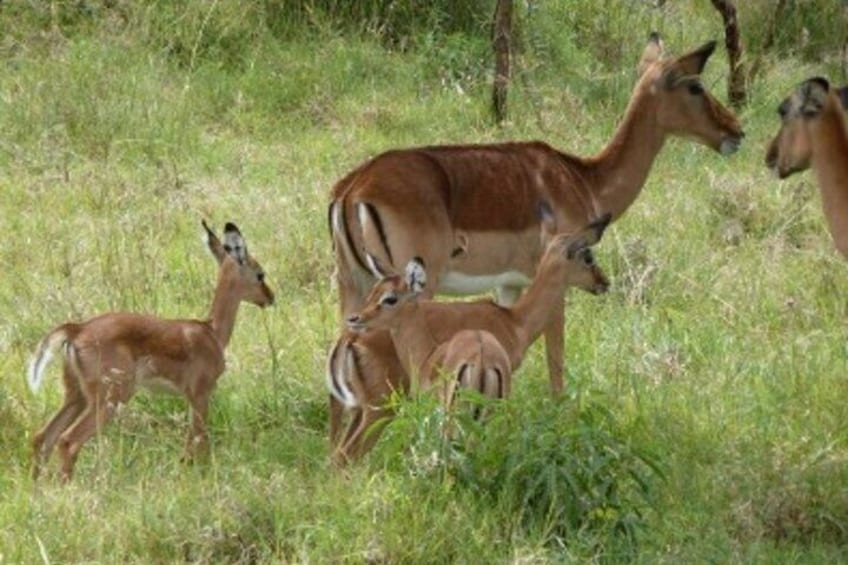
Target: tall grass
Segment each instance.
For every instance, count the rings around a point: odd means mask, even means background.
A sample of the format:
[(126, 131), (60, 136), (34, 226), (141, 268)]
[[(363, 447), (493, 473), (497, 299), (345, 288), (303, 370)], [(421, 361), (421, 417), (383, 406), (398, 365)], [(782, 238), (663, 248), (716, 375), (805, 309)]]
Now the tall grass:
[[(848, 558), (848, 451), (845, 329), (848, 271), (827, 237), (813, 180), (806, 174), (778, 184), (762, 167), (765, 143), (777, 126), (774, 108), (796, 83), (810, 74), (830, 74), (838, 83), (840, 22), (832, 2), (793, 2), (742, 115), (748, 137), (740, 153), (728, 160), (686, 141), (669, 141), (636, 205), (605, 237), (597, 258), (613, 277), (613, 292), (601, 299), (577, 293), (568, 300), (566, 347), (570, 395), (558, 401), (549, 400), (543, 349), (536, 345), (517, 374), (512, 398), (492, 406), (484, 423), (455, 415), (456, 435), (446, 442), (432, 399), (398, 400), (397, 414), (369, 459), (340, 475), (327, 465), (325, 355), (339, 322), (325, 222), (327, 194), (334, 181), (364, 159), (388, 148), (418, 144), (540, 138), (566, 151), (589, 155), (604, 146), (624, 108), (647, 32), (659, 29), (672, 52), (681, 53), (721, 34), (721, 23), (708, 2), (516, 2), (519, 50), (511, 93), (511, 122), (494, 128), (487, 112), (491, 77), (487, 22), (494, 2), (202, 2), (57, 1), (0, 3), (0, 218), (7, 240), (0, 248), (0, 516), (0, 561), (348, 561), (355, 562), (768, 561), (834, 562)], [(279, 297), (272, 311), (243, 306), (211, 412), (212, 458), (208, 465), (187, 468), (177, 460), (187, 427), (182, 399), (140, 394), (103, 433), (82, 450), (75, 483), (62, 487), (52, 475), (35, 486), (29, 479), (30, 438), (60, 404), (60, 370), (51, 367), (43, 396), (31, 396), (24, 383), (23, 370), (34, 345), (54, 324), (115, 309), (151, 312), (170, 317), (205, 317), (214, 285), (215, 265), (201, 241), (200, 219), (237, 222)], [(769, 2), (738, 3), (749, 56), (756, 56)], [(722, 98), (726, 65), (720, 49), (705, 71), (707, 85)], [(806, 26), (809, 43), (794, 41)]]

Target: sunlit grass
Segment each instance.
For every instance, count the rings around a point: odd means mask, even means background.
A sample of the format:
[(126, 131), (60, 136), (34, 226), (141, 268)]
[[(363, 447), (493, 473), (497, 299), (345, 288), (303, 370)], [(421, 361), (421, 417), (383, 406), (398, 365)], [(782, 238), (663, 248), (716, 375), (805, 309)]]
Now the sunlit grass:
[[(0, 48), (0, 216), (7, 240), (0, 250), (0, 445), (0, 562), (241, 561), (532, 562), (634, 558), (645, 562), (774, 561), (833, 562), (844, 558), (848, 532), (848, 330), (848, 267), (832, 248), (810, 174), (779, 183), (764, 171), (763, 152), (776, 125), (776, 103), (803, 77), (836, 69), (832, 57), (820, 62), (787, 56), (767, 58), (743, 116), (747, 137), (740, 154), (727, 159), (685, 140), (669, 141), (634, 207), (605, 236), (596, 256), (613, 280), (613, 290), (603, 299), (575, 292), (569, 297), (566, 340), (570, 393), (560, 403), (549, 400), (543, 348), (536, 344), (516, 377), (513, 397), (466, 443), (446, 447), (429, 426), (427, 400), (409, 402), (373, 457), (341, 476), (328, 466), (324, 362), (338, 324), (325, 206), (331, 185), (357, 163), (387, 148), (432, 143), (543, 139), (562, 150), (589, 155), (602, 149), (623, 110), (648, 28), (658, 28), (678, 54), (722, 33), (717, 17), (704, 2), (669, 3), (664, 11), (636, 2), (539, 3), (539, 12), (518, 14), (528, 27), (511, 99), (511, 119), (502, 129), (492, 126), (488, 111), (490, 73), (486, 35), (422, 33), (414, 43), (389, 50), (387, 36), (337, 28), (316, 16), (292, 33), (245, 26), (262, 19), (259, 8), (157, 12), (119, 1), (114, 11), (82, 17), (63, 11), (67, 27), (51, 32), (49, 12), (0, 12), (0, 23), (20, 22)], [(29, 478), (30, 438), (61, 403), (60, 374), (53, 366), (40, 397), (25, 389), (24, 366), (37, 341), (55, 324), (111, 310), (148, 311), (168, 317), (205, 317), (215, 282), (215, 264), (201, 240), (201, 218), (217, 226), (236, 221), (278, 296), (274, 309), (242, 308), (211, 411), (212, 460), (194, 468), (178, 462), (188, 425), (183, 400), (140, 393), (110, 427), (83, 449), (73, 485), (48, 475), (36, 487)], [(621, 497), (620, 511), (594, 489), (594, 480), (626, 489), (633, 468), (644, 474), (645, 497)], [(582, 491), (565, 483), (580, 478), (599, 503), (584, 515), (557, 518)], [(723, 100), (725, 61), (720, 50), (707, 67), (706, 83)], [(602, 461), (601, 452), (621, 455), (609, 473), (585, 473), (580, 464)], [(552, 476), (529, 505), (517, 504), (527, 483)], [(617, 519), (635, 511), (632, 534), (615, 534)], [(431, 466), (415, 456), (446, 448), (450, 456)]]

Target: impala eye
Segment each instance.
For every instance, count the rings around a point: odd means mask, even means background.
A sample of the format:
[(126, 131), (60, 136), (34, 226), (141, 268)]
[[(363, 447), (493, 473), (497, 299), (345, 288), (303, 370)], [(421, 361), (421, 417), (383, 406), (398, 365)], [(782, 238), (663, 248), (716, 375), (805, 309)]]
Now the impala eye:
[(260, 282), (260, 283), (264, 281), (265, 277), (265, 273), (263, 272), (258, 272), (256, 275), (257, 281)]
[(703, 94), (704, 90), (703, 86), (697, 82), (693, 82), (688, 85), (688, 90), (691, 95), (696, 96)]
[(787, 118), (786, 117), (789, 112), (789, 105), (788, 101), (784, 101), (784, 102), (780, 104), (778, 108), (778, 112), (779, 116), (783, 119)]
[(593, 254), (590, 249), (586, 249), (583, 255), (583, 261), (585, 265), (590, 266), (594, 265), (594, 263), (595, 263)]
[(397, 304), (398, 300), (397, 296), (393, 294), (391, 294), (383, 297), (380, 302), (382, 305), (393, 306)]

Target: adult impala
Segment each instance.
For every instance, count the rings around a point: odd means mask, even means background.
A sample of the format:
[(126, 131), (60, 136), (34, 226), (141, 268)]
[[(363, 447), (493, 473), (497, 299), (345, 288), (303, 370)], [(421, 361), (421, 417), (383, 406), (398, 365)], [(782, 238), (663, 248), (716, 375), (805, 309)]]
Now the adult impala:
[(143, 314), (107, 313), (80, 323), (65, 323), (51, 330), (41, 341), (28, 366), (27, 379), (32, 391), (37, 391), (43, 382), (44, 372), (56, 350), (61, 349), (65, 398), (61, 408), (33, 440), (34, 456), (33, 477), (37, 478), (57, 442), (62, 463), (61, 476), (66, 481), (71, 478), (76, 459), (82, 446), (108, 422), (119, 406), (127, 403), (139, 385), (179, 393), (186, 397), (191, 407), (192, 421), (186, 445), (186, 457), (190, 459), (198, 452), (206, 449), (208, 441), (206, 423), (209, 399), (218, 379), (225, 369), (224, 351), (231, 338), (240, 302), (245, 301), (264, 307), (273, 304), (274, 296), (264, 279), (264, 272), (258, 262), (249, 255), (242, 235), (234, 224), (226, 223), (223, 244), (203, 221), (209, 249), (219, 263), (218, 280), (209, 317), (205, 320), (167, 320)]
[(788, 97), (780, 104), (781, 128), (769, 146), (766, 156), (766, 164), (782, 179), (812, 167), (816, 176), (821, 194), (823, 209), (830, 233), (837, 249), (844, 257), (848, 258), (848, 121), (845, 110), (848, 106), (848, 87), (833, 90), (825, 78), (815, 77), (805, 81)]
[[(388, 331), (406, 375), (419, 375), (426, 385), (432, 382), (450, 341), (462, 330), (482, 330), (492, 335), (506, 353), (510, 367), (515, 370), (522, 361), (528, 348), (541, 334), (546, 326), (551, 308), (562, 304), (565, 290), (572, 285), (594, 293), (606, 292), (609, 283), (601, 269), (595, 264), (590, 246), (598, 242), (610, 218), (609, 213), (575, 235), (561, 234), (543, 238), (549, 241), (531, 285), (511, 307), (503, 307), (490, 300), (470, 302), (439, 302), (422, 299), (428, 278), (421, 258), (411, 258), (403, 275), (382, 271), (377, 260), (370, 260), (382, 277), (373, 287), (360, 311), (349, 316), (347, 326), (365, 337), (375, 330)], [(328, 384), (331, 392), (341, 404), (355, 411), (351, 424), (336, 451), (337, 462), (357, 458), (369, 448), (377, 432), (371, 431), (363, 444), (362, 436), (372, 423), (389, 415), (384, 407), (385, 397), (376, 396), (392, 389), (383, 380), (384, 374), (360, 370), (362, 358), (369, 362), (369, 356), (355, 349), (356, 345), (349, 336), (344, 336), (331, 354), (328, 366)], [(543, 226), (555, 226), (553, 216), (544, 213)]]
[[(639, 195), (654, 161), (669, 136), (685, 136), (727, 155), (736, 152), (744, 135), (736, 118), (707, 91), (699, 76), (715, 47), (715, 41), (678, 57), (665, 58), (659, 37), (653, 33), (639, 63), (640, 75), (623, 118), (611, 141), (597, 156), (585, 158), (561, 152), (541, 142), (425, 147), (389, 151), (369, 160), (342, 178), (334, 187), (328, 213), (334, 243), (342, 319), (360, 308), (377, 275), (368, 265), (367, 254), (398, 270), (415, 257), (421, 257), (428, 268), (430, 293), (472, 294), (496, 288), (501, 304), (511, 304), (530, 281), (542, 252), (536, 211), (540, 201), (550, 202), (564, 231), (576, 231), (607, 210), (617, 220)], [(547, 360), (553, 393), (563, 389), (563, 304), (554, 305), (545, 331)], [(372, 359), (373, 367), (382, 363), (382, 371), (395, 371), (399, 365), (387, 344), (388, 336), (384, 331), (361, 339), (359, 346), (383, 355), (382, 360)], [(331, 432), (341, 406), (331, 398)]]

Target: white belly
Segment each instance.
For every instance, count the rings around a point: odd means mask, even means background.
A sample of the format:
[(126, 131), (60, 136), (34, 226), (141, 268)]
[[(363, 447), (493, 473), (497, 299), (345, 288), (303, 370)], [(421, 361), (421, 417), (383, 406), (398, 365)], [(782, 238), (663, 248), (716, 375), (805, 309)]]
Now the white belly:
[(489, 275), (469, 275), (455, 271), (450, 271), (443, 276), (439, 285), (439, 292), (458, 295), (478, 294), (502, 287), (528, 287), (532, 280), (523, 273), (516, 271), (510, 271)]

